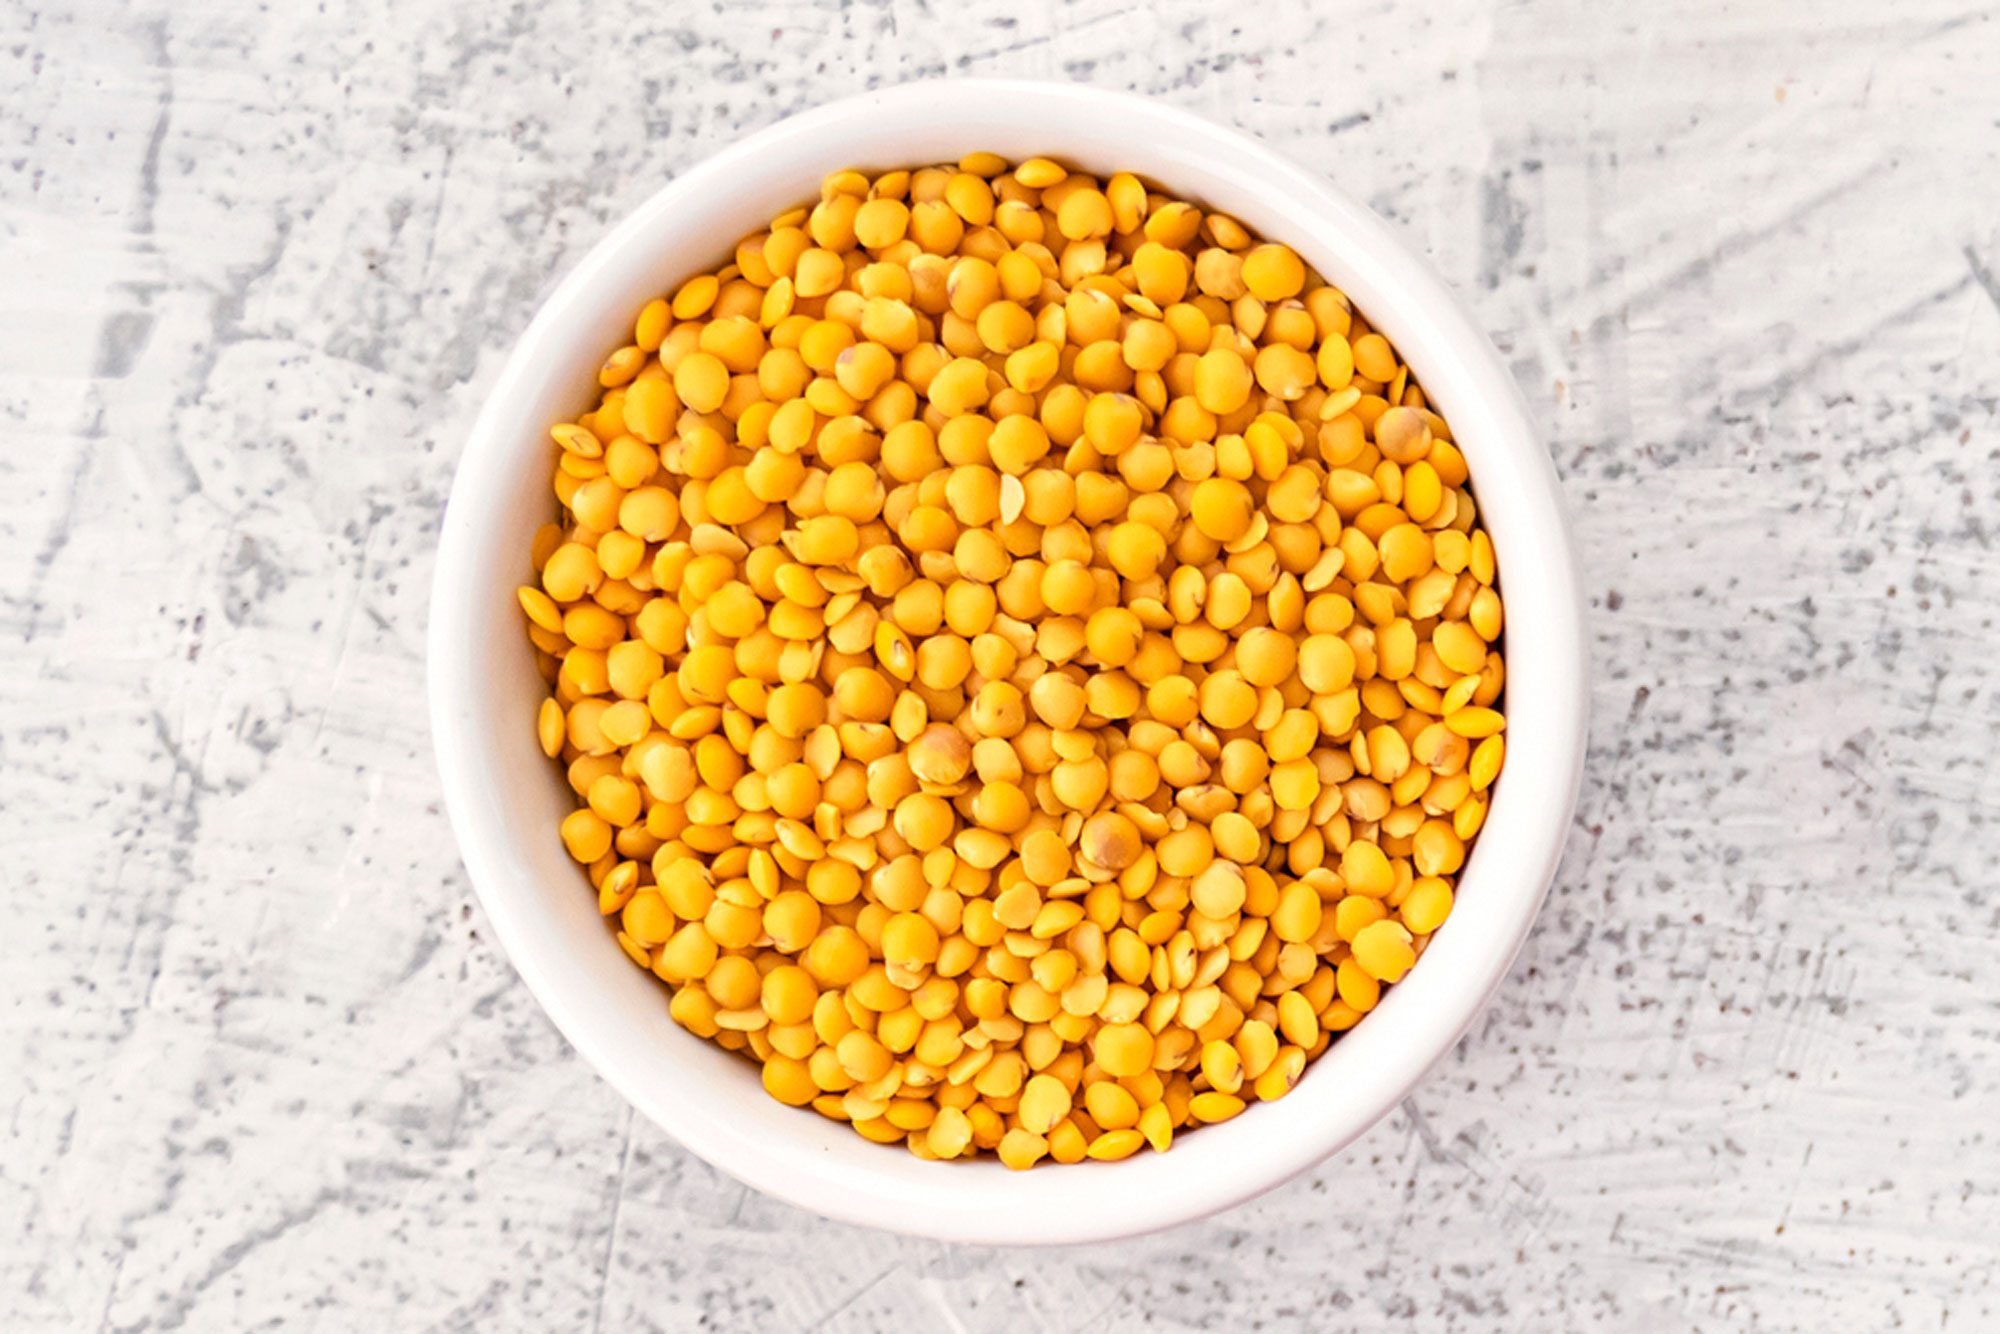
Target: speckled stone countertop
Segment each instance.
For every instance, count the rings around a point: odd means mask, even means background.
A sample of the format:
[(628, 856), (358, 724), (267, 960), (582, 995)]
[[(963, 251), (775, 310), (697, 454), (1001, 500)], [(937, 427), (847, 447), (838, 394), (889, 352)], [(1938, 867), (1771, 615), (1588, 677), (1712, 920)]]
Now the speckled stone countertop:
[[(632, 6), (420, 0), (242, 6), (30, 0), (0, 11), (0, 433), (0, 1327), (16, 1330), (469, 1329), (1993, 1329), (2000, 1326), (2000, 912), (1994, 899), (2000, 499), (2000, 24), (1964, 0), (1615, 4), (1575, 0), (1227, 4), (882, 0)], [(462, 438), (503, 356), (556, 276), (656, 185), (752, 126), (879, 82), (1001, 72), (1133, 88), (1267, 137), (1389, 215), (1464, 293), (1518, 372), (1563, 475), (1584, 551), (1596, 669), (1591, 764), (1569, 853), (1538, 928), (1488, 1017), (1395, 1115), (1309, 1176), (1218, 1218), (1134, 1242), (1036, 1253), (952, 1248), (829, 1224), (741, 1189), (639, 1122), (555, 1034), (490, 938), (439, 808), (423, 712), (423, 629), (436, 523)]]

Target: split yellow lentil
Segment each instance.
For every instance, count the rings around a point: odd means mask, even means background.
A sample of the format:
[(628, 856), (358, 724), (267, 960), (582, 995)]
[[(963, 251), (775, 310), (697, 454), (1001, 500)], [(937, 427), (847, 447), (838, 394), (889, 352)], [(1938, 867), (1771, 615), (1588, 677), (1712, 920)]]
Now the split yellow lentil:
[(827, 177), (817, 200), (776, 217), (720, 265), (642, 303), (629, 342), (605, 358), (591, 409), (552, 428), (561, 519), (536, 534), (520, 603), (551, 692), (531, 722), (541, 750), (564, 765), (578, 805), (559, 827), (628, 959), (660, 978), (677, 1023), (758, 1063), (767, 1092), (930, 1160), (992, 1154), (1010, 1168), (1124, 1158), (1288, 1092), (1311, 1062), (1409, 973), (1443, 924), (1504, 759), (1502, 604), (1462, 453), (1389, 341), (1289, 248), (1121, 172), (1103, 180), (1040, 157), (1015, 165), (983, 152), (955, 164)]

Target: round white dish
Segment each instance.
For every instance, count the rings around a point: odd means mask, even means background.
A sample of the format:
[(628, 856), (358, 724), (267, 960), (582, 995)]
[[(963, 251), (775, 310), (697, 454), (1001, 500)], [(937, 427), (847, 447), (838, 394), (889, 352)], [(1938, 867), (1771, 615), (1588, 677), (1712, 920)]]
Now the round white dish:
[[(742, 139), (669, 183), (601, 241), (546, 301), (495, 382), (461, 459), (442, 528), (428, 637), (433, 735), (447, 804), (467, 868), (503, 947), (560, 1031), (634, 1106), (701, 1158), (758, 1189), (833, 1218), (949, 1240), (1009, 1244), (1073, 1243), (1141, 1234), (1233, 1205), (1290, 1178), (1356, 1138), (1394, 1106), (1465, 1031), (1505, 976), (1539, 909), (1570, 824), (1586, 741), (1587, 661), (1577, 567), (1555, 473), (1498, 353), (1429, 265), (1372, 212), (1255, 139), (1139, 97), (1059, 84), (955, 79), (896, 87), (829, 104)], [(638, 306), (726, 254), (778, 211), (813, 198), (824, 173), (845, 166), (884, 168), (953, 160), (972, 150), (1054, 157), (1102, 174), (1127, 169), (1286, 243), (1346, 293), (1399, 350), (1462, 447), (1496, 552), (1507, 611), (1507, 761), (1487, 821), (1462, 874), (1455, 911), (1410, 976), (1310, 1067), (1288, 1097), (1178, 1138), (1169, 1153), (1011, 1173), (993, 1161), (932, 1164), (767, 1097), (752, 1065), (682, 1030), (669, 1018), (664, 988), (624, 958), (556, 832), (572, 794), (535, 742), (534, 713), (544, 695), (513, 590), (529, 578), (528, 539), (552, 514), (549, 425), (588, 406), (602, 357), (626, 340)]]

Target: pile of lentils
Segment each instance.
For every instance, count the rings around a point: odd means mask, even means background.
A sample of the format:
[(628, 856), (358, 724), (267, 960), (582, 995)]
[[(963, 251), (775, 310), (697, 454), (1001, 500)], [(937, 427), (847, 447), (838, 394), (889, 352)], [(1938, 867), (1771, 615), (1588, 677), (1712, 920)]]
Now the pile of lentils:
[(609, 355), (593, 410), (553, 428), (561, 518), (533, 540), (537, 582), (518, 593), (551, 690), (537, 728), (581, 802), (559, 829), (631, 962), (659, 977), (681, 1026), (759, 1063), (767, 1092), (931, 1160), (994, 1154), (1009, 1167), (1122, 1158), (1290, 1091), (1308, 1064), (1406, 974), (1442, 923), (1502, 762), (1502, 607), (1462, 454), (1389, 342), (1290, 249), (1141, 181), (976, 153), (951, 166), (827, 176), (818, 199), (739, 243), (730, 262), (639, 309), (630, 343)]

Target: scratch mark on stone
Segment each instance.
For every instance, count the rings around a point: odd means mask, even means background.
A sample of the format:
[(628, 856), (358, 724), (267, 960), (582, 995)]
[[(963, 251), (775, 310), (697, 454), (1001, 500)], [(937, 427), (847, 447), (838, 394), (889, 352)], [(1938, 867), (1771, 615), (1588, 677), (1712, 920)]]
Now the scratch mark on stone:
[(628, 1105), (625, 1115), (624, 1140), (619, 1171), (591, 1327), (592, 1334), (599, 1334), (619, 1236), (620, 1226), (635, 1141), (634, 1124), (635, 1112)]
[(250, 1230), (222, 1250), (195, 1279), (166, 1301), (156, 1317), (145, 1317), (132, 1324), (115, 1327), (118, 1334), (135, 1334), (150, 1329), (172, 1330), (183, 1327), (195, 1305), (222, 1278), (240, 1266), (255, 1253), (313, 1222), (329, 1208), (343, 1201), (345, 1192), (334, 1188), (322, 1188), (304, 1204), (281, 1213), (278, 1218), (261, 1227)]
[(1982, 264), (1975, 250), (1969, 244), (1963, 247), (1963, 253), (1974, 279), (1997, 310), (2000, 310), (2000, 282), (1990, 270)]

